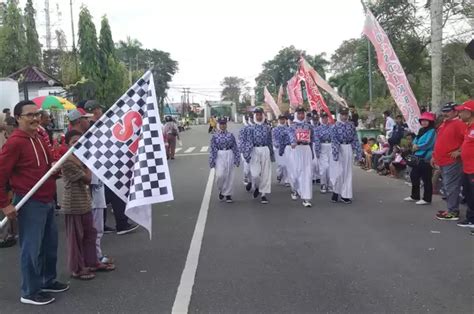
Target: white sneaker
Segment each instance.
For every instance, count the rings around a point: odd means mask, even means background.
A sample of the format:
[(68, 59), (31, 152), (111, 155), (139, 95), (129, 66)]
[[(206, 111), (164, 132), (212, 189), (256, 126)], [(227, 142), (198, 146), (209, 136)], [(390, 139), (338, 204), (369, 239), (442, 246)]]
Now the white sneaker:
[(291, 195), (292, 200), (297, 200), (298, 198), (298, 193), (293, 191), (292, 190)]
[(374, 172), (376, 170), (372, 169), (367, 170), (368, 173)]
[(427, 202), (423, 200), (419, 200), (421, 201), (417, 201), (416, 204), (417, 205), (428, 205), (432, 203), (428, 202)]
[(326, 185), (322, 185), (320, 191), (322, 194), (326, 194), (328, 191), (327, 186)]
[(311, 202), (307, 201), (308, 200), (303, 200), (302, 204), (303, 206), (308, 208), (311, 207), (312, 207), (312, 206)]
[(410, 202), (418, 202), (416, 200), (411, 197), (407, 197), (403, 199), (405, 200), (403, 201)]

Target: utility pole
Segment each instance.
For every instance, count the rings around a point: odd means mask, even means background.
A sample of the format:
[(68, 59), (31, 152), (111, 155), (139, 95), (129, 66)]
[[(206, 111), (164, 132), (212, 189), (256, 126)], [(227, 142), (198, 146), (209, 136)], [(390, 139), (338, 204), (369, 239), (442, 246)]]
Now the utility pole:
[(70, 0), (70, 7), (71, 21), (72, 39), (73, 54), (74, 58), (75, 68), (76, 78), (78, 78), (79, 74), (78, 67), (77, 52), (75, 42), (75, 37), (74, 20), (73, 9), (72, 0)]
[(49, 0), (45, 0), (45, 10), (44, 8), (45, 14), (46, 32), (46, 46), (47, 50), (51, 50), (52, 46), (51, 42), (52, 38), (51, 31), (50, 14), (49, 5)]
[(431, 59), (432, 81), (432, 110), (436, 111), (440, 108), (441, 104), (442, 90), (441, 78), (442, 72), (442, 38), (443, 0), (431, 0)]

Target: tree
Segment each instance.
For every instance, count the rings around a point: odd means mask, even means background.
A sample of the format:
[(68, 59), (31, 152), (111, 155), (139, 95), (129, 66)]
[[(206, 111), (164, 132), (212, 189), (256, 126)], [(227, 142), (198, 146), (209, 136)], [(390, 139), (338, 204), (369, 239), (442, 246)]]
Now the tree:
[(230, 76), (232, 77), (225, 77), (221, 83), (221, 85), (223, 88), (221, 95), (222, 100), (231, 101), (235, 103), (236, 105), (239, 104), (242, 91), (246, 86), (248, 84), (244, 79), (236, 77)]
[(33, 6), (32, 0), (27, 0), (25, 8), (25, 13), (24, 21), (25, 19), (26, 37), (26, 61), (28, 65), (41, 66), (41, 46), (38, 37), (35, 21), (35, 16), (36, 12)]
[(22, 68), (25, 64), (26, 41), (24, 28), (21, 13), (17, 5), (17, 1), (13, 0), (8, 0), (7, 7), (4, 17), (4, 24), (0, 32), (0, 71), (2, 75), (8, 75)]
[(99, 56), (99, 51), (97, 39), (96, 29), (89, 11), (86, 6), (82, 6), (79, 16), (78, 45), (79, 49), (80, 69), (83, 76), (88, 79), (94, 80), (98, 77), (100, 72), (98, 56)]
[(443, 48), (442, 61), (443, 68), (442, 69), (442, 99), (444, 102), (449, 101), (462, 102), (473, 97), (474, 91), (474, 62), (468, 58), (464, 50), (467, 45), (466, 42), (459, 41), (446, 44)]
[(273, 59), (264, 63), (262, 72), (255, 79), (257, 84), (256, 89), (256, 97), (257, 101), (263, 101), (263, 87), (267, 85), (270, 92), (276, 94), (280, 85), (286, 85), (287, 81), (291, 79), (295, 74), (298, 68), (298, 61), (302, 55), (315, 69), (324, 78), (326, 74), (326, 69), (330, 63), (325, 58), (325, 54), (321, 54), (313, 56), (308, 55), (305, 51), (296, 49), (293, 45), (282, 49), (278, 53)]

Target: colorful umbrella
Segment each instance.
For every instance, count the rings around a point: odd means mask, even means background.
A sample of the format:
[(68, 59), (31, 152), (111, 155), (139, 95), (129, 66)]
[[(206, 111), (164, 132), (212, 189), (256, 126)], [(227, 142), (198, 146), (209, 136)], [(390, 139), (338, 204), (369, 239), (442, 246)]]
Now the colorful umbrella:
[(37, 97), (32, 100), (38, 107), (38, 108), (45, 109), (58, 109), (71, 110), (76, 109), (76, 106), (66, 99), (61, 97), (53, 96), (39, 96), (41, 97)]

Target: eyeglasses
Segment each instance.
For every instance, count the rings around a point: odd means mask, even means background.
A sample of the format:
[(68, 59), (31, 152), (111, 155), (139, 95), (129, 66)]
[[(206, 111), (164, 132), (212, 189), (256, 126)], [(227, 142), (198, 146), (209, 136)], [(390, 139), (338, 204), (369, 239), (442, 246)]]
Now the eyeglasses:
[(42, 114), (40, 113), (42, 112), (36, 112), (32, 113), (22, 114), (19, 116), (25, 117), (29, 119), (38, 118), (40, 118)]

